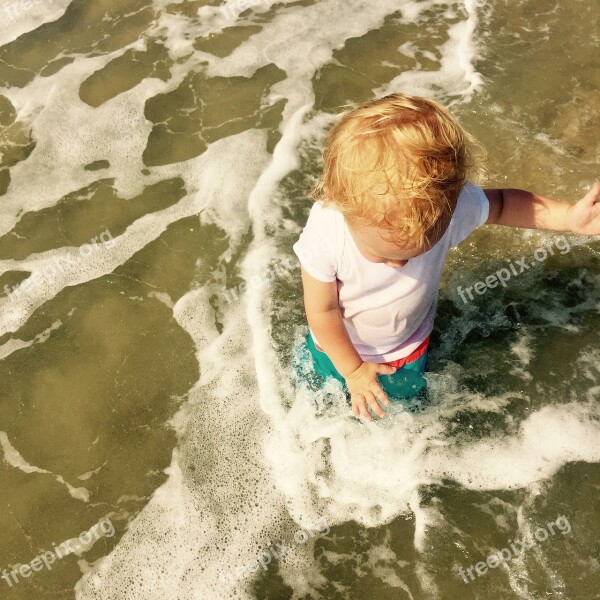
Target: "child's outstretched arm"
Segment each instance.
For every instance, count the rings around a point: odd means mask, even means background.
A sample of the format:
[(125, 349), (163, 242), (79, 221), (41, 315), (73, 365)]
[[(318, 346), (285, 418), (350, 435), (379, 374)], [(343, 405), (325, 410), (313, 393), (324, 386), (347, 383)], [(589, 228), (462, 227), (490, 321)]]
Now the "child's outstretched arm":
[(367, 406), (380, 417), (386, 416), (377, 399), (387, 406), (389, 401), (378, 381), (377, 374), (391, 374), (397, 370), (393, 367), (383, 364), (363, 362), (353, 345), (346, 330), (341, 313), (336, 282), (322, 282), (311, 276), (305, 269), (301, 268), (304, 293), (304, 303), (308, 323), (325, 352), (345, 381), (351, 396), (353, 412), (357, 418), (361, 413), (366, 420), (372, 419)]
[(484, 189), (490, 205), (489, 216), (485, 224), (494, 224), (515, 227), (570, 232), (585, 235), (600, 235), (600, 182), (596, 182), (582, 200), (574, 204), (559, 201), (548, 198), (519, 189)]

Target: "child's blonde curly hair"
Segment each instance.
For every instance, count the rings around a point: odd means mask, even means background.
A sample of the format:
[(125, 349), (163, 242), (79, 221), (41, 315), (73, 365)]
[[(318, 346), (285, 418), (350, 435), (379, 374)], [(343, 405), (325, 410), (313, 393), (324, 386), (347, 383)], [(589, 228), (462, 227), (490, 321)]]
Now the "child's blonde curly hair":
[(484, 162), (486, 154), (482, 145), (464, 129), (445, 107), (433, 100), (397, 93), (372, 100), (344, 113), (341, 119), (328, 133), (324, 159), (323, 178), (308, 192), (311, 199), (334, 207), (351, 219), (388, 230), (390, 239), (402, 245), (409, 241), (420, 248), (424, 247), (430, 235), (435, 234), (437, 226), (453, 213), (459, 193), (465, 182), (485, 171)]

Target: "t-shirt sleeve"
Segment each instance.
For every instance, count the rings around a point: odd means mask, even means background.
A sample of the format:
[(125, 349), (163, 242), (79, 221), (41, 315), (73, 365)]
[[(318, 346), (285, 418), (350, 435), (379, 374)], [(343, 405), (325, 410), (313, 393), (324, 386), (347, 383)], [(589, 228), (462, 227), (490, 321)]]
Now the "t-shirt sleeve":
[(335, 220), (337, 216), (334, 210), (325, 208), (319, 202), (315, 202), (310, 211), (307, 222), (297, 242), (293, 245), (293, 249), (304, 269), (313, 277), (324, 282), (331, 282), (336, 280), (337, 268), (335, 253), (335, 235), (336, 231)]
[(466, 182), (459, 195), (456, 208), (451, 223), (451, 247), (456, 246), (468, 236), (473, 231), (484, 224), (487, 220), (489, 215), (489, 202), (482, 188), (470, 182)]

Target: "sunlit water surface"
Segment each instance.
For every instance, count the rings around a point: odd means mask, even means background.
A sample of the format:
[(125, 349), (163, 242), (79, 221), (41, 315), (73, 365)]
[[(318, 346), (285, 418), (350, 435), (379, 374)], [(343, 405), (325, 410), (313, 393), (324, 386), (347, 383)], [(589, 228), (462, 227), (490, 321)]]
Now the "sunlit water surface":
[[(2, 450), (0, 497), (2, 598), (30, 600), (278, 599), (587, 599), (599, 597), (600, 382), (598, 242), (573, 235), (558, 243), (557, 235), (483, 227), (452, 253), (446, 267), (431, 351), (428, 409), (411, 413), (396, 405), (385, 420), (367, 425), (354, 421), (335, 387), (316, 397), (293, 381), (293, 357), (305, 329), (298, 266), (291, 250), (310, 208), (305, 192), (319, 174), (323, 137), (343, 105), (398, 91), (425, 95), (442, 101), (489, 150), (487, 187), (515, 187), (574, 202), (598, 176), (600, 108), (599, 15), (597, 4), (520, 0), (501, 2), (310, 0), (244, 3), (154, 0), (41, 0), (0, 6), (0, 442)], [(459, 572), (558, 520), (564, 526), (505, 563), (466, 580)], [(114, 528), (49, 565), (11, 579), (10, 572), (108, 519)], [(523, 258), (536, 265), (465, 304), (456, 292)], [(531, 258), (542, 247), (554, 249), (544, 261)]]

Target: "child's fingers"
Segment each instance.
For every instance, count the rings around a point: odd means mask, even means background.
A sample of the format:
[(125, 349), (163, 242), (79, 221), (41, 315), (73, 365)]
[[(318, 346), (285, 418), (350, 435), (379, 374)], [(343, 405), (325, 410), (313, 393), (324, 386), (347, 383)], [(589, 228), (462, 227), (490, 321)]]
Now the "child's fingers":
[(365, 395), (369, 406), (373, 412), (375, 414), (381, 418), (385, 417), (385, 412), (378, 403), (377, 400), (372, 392), (368, 391)]
[(600, 182), (595, 182), (591, 189), (587, 193), (583, 199), (584, 204), (593, 205), (597, 201), (600, 194)]
[(374, 394), (385, 406), (389, 406), (389, 400), (386, 394), (382, 388), (381, 387), (381, 386), (376, 383), (374, 383), (372, 390)]
[(372, 418), (369, 412), (367, 407), (366, 398), (362, 395), (358, 395), (357, 398), (357, 403), (360, 413), (365, 419), (369, 421), (373, 419)]
[(390, 365), (384, 364), (383, 363), (377, 366), (377, 373), (384, 374), (392, 374), (398, 370), (394, 367)]

